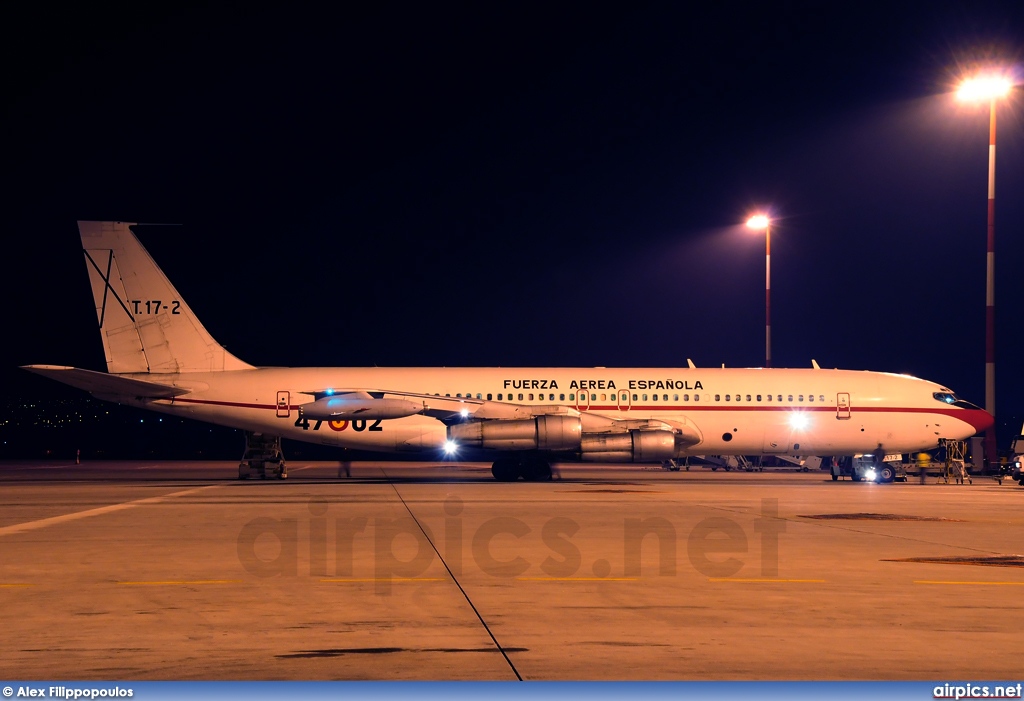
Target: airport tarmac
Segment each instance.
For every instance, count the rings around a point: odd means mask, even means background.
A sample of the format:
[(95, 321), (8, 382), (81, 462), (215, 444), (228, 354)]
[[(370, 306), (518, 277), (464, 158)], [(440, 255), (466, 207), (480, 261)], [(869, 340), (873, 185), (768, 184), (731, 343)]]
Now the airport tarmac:
[(485, 464), (360, 463), (339, 479), (339, 463), (291, 463), (288, 481), (237, 481), (235, 462), (98, 462), (79, 465), (57, 462), (0, 463), (0, 676), (9, 679), (493, 679), (497, 680), (682, 679), (794, 680), (799, 679), (1019, 679), (1024, 618), (1024, 558), (1019, 558), (1024, 527), (1024, 487), (977, 476), (972, 485), (833, 482), (826, 473), (668, 472), (647, 468), (561, 466), (559, 479), (544, 483), (496, 483)]

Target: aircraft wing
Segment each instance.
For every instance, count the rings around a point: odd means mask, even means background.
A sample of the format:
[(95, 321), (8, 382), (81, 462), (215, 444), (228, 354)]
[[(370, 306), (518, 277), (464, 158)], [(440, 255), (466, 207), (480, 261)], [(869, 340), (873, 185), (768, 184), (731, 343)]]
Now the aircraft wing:
[(192, 390), (153, 382), (129, 378), (103, 372), (99, 372), (67, 366), (41, 365), (28, 365), (21, 368), (103, 397), (167, 398), (189, 393)]

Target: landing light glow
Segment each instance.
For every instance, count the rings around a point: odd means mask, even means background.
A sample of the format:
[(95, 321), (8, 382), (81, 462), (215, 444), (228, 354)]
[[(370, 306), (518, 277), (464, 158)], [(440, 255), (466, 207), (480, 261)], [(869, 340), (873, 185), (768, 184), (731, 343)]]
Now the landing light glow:
[(445, 442), (443, 448), (445, 455), (452, 455), (457, 451), (458, 447), (457, 443), (451, 440)]
[(877, 474), (874, 469), (869, 469), (865, 471), (865, 479), (872, 482), (876, 480)]
[(468, 409), (462, 409), (460, 412), (460, 416), (463, 418), (467, 418), (469, 414), (469, 413)]

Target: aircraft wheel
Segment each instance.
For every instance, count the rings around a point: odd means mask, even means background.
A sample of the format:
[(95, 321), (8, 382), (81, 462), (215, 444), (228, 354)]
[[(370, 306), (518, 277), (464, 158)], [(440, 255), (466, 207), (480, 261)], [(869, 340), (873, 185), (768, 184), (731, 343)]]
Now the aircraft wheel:
[(711, 467), (712, 472), (717, 471), (718, 467), (716, 466)]
[(851, 476), (851, 480), (855, 482), (859, 482), (863, 480), (861, 476), (857, 471), (853, 471), (850, 476)]
[(834, 474), (832, 474), (831, 477), (833, 481), (838, 481), (838, 475)]
[(527, 481), (549, 481), (553, 478), (550, 466), (547, 462), (539, 459), (526, 460), (522, 463), (521, 472), (523, 479)]
[(516, 481), (519, 477), (519, 466), (517, 461), (505, 458), (497, 460), (492, 464), (492, 474), (497, 481), (504, 482), (511, 482)]
[(881, 483), (890, 483), (894, 481), (895, 477), (895, 469), (888, 465), (883, 465), (878, 472), (878, 481)]

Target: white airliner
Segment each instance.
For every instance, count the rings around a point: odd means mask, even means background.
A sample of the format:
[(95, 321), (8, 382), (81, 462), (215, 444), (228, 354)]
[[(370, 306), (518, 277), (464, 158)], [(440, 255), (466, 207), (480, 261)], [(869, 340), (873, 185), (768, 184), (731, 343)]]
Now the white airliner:
[(939, 385), (907, 375), (817, 368), (784, 369), (666, 368), (256, 368), (233, 356), (213, 339), (134, 235), (128, 222), (80, 222), (79, 227), (107, 364), (107, 373), (63, 366), (33, 365), (24, 368), (84, 390), (102, 399), (250, 431), (239, 475), (287, 476), (279, 438), (374, 451), (450, 453), (465, 447), (493, 452), (493, 476), (502, 481), (551, 478), (550, 460), (656, 463), (692, 455), (904, 453), (935, 448), (940, 439), (964, 439), (992, 425), (992, 416)]

